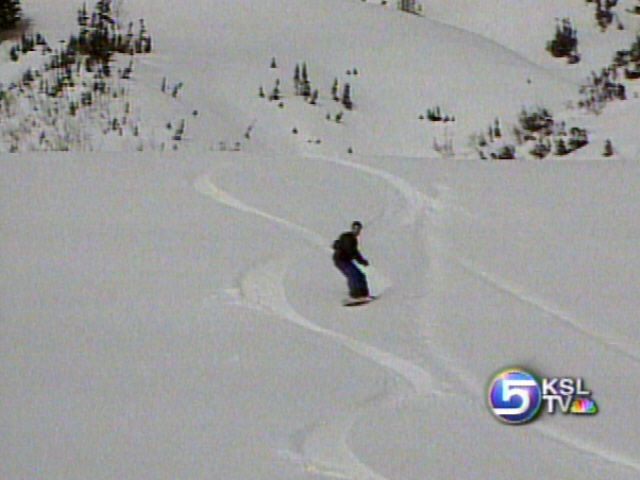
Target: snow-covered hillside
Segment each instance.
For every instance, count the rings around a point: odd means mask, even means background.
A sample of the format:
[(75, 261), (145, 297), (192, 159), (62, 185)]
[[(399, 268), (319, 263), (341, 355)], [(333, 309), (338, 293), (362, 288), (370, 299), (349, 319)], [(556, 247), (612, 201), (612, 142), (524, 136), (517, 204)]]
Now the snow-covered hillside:
[[(47, 100), (12, 89), (10, 116), (0, 117), (0, 133), (23, 149), (0, 160), (0, 479), (273, 479), (434, 480), (640, 478), (640, 421), (634, 413), (640, 406), (638, 287), (640, 218), (636, 85), (627, 81), (627, 100), (608, 103), (599, 115), (576, 108), (581, 82), (634, 38), (636, 17), (625, 16), (626, 30), (597, 31), (592, 4), (576, 0), (527, 2), (491, 1), (491, 8), (463, 0), (424, 2), (422, 17), (397, 11), (394, 5), (348, 0), (183, 1), (131, 0), (116, 3), (124, 19), (143, 19), (153, 40), (154, 52), (134, 56), (131, 79), (116, 78), (110, 87), (122, 94), (111, 103), (106, 97), (74, 118), (46, 123), (44, 113), (70, 98)], [(542, 415), (535, 422), (517, 427), (498, 422), (486, 404), (490, 379), (505, 367), (521, 367), (542, 376), (582, 376), (598, 405), (598, 415)], [(479, 162), (476, 141), (499, 118), (500, 135), (485, 150), (514, 141), (512, 129), (522, 108), (544, 108), (559, 122), (589, 130), (589, 144), (564, 157), (516, 162)], [(356, 219), (365, 224), (359, 245), (372, 264), (365, 269), (376, 301), (364, 307), (343, 308), (347, 284), (331, 263), (331, 242)], [(51, 44), (76, 31), (77, 6), (65, 0), (23, 0), (25, 14)], [(573, 66), (544, 52), (558, 19), (569, 15), (579, 30), (581, 61)], [(1, 80), (6, 87), (45, 57), (33, 52), (12, 63), (7, 42), (0, 44)], [(316, 106), (294, 95), (293, 70), (304, 63), (319, 94)], [(33, 122), (51, 139), (57, 131), (78, 134), (60, 139), (72, 152), (26, 153), (42, 144)], [(351, 84), (355, 109), (348, 111), (330, 97), (333, 80)], [(456, 121), (432, 122), (418, 118), (437, 106)], [(271, 102), (258, 96), (261, 85), (268, 94), (280, 78), (283, 99)], [(601, 158), (606, 138), (613, 140), (614, 157)], [(128, 56), (116, 58), (114, 71), (130, 64)], [(184, 119), (184, 136), (172, 139)], [(116, 118), (121, 128), (104, 130)]]
[[(579, 158), (601, 157), (606, 139), (611, 139), (618, 155), (635, 156), (638, 149), (634, 136), (637, 85), (626, 81), (628, 101), (613, 103), (599, 117), (578, 108), (580, 86), (613, 62), (615, 51), (631, 47), (640, 23), (640, 17), (627, 12), (632, 2), (622, 2), (615, 8), (626, 29), (599, 31), (594, 17), (595, 5), (573, 0), (533, 2), (525, 8), (510, 1), (493, 1), (489, 6), (474, 1), (430, 2), (424, 5), (424, 17), (399, 12), (394, 5), (350, 0), (270, 0), (239, 4), (221, 1), (206, 4), (193, 0), (176, 9), (168, 4), (140, 0), (114, 3), (123, 33), (128, 23), (143, 18), (154, 41), (153, 54), (134, 56), (132, 80), (119, 81), (113, 90), (125, 92), (111, 109), (99, 104), (70, 130), (83, 132), (71, 150), (194, 150), (198, 152), (226, 149), (260, 152), (345, 154), (349, 151), (360, 154), (478, 158), (476, 138), (498, 119), (502, 126), (503, 142), (517, 144), (512, 132), (522, 109), (548, 108), (558, 124), (587, 129), (592, 143), (570, 155)], [(33, 20), (32, 31), (41, 33), (54, 48), (79, 30), (76, 21), (78, 5), (60, 1), (60, 8), (52, 8), (52, 3), (35, 0), (25, 3), (25, 15)], [(557, 20), (570, 17), (578, 32), (580, 60), (575, 66), (553, 57), (544, 48), (553, 37)], [(36, 52), (21, 58), (16, 65), (8, 59), (9, 42), (3, 43), (4, 84), (19, 80), (18, 72), (46, 58)], [(311, 86), (320, 93), (315, 106), (295, 94), (293, 80), (295, 65), (307, 64)], [(332, 98), (331, 87), (337, 78), (341, 91), (349, 83), (355, 108), (350, 112)], [(429, 122), (419, 118), (436, 107), (456, 122)], [(268, 96), (279, 79), (282, 100), (271, 102), (257, 95), (261, 87)], [(109, 134), (108, 121), (116, 117), (132, 126), (117, 134)], [(18, 132), (20, 150), (41, 149), (37, 142), (25, 140), (26, 132)], [(171, 88), (183, 84), (176, 98), (160, 91), (163, 81)], [(171, 139), (183, 120), (186, 128), (181, 141)], [(116, 57), (114, 69), (126, 67), (130, 59)], [(532, 144), (519, 149), (518, 157), (528, 158)], [(38, 140), (40, 126), (31, 133)], [(276, 58), (277, 68), (270, 68), (272, 58)], [(334, 121), (342, 111), (342, 122)]]
[[(2, 408), (2, 478), (64, 479), (259, 478), (451, 479), (518, 478), (639, 478), (636, 410), (640, 393), (637, 300), (638, 168), (629, 162), (514, 164), (359, 158), (358, 162), (328, 157), (254, 156), (216, 153), (205, 156), (127, 156), (12, 158), (1, 163)], [(594, 418), (546, 416), (527, 427), (508, 427), (495, 420), (485, 404), (486, 384), (496, 370), (518, 364), (546, 375), (573, 375), (585, 378), (601, 410)], [(328, 244), (356, 217), (366, 224), (361, 247), (373, 264), (368, 270), (372, 289), (382, 297), (368, 306), (350, 310), (339, 305), (347, 286), (331, 264)]]

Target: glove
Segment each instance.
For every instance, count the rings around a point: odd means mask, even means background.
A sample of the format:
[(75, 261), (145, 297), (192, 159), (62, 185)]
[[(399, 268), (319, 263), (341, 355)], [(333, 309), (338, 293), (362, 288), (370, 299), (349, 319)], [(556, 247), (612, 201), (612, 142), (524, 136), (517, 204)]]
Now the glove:
[(361, 265), (365, 266), (365, 267), (369, 266), (369, 263), (367, 259), (364, 259), (361, 261)]

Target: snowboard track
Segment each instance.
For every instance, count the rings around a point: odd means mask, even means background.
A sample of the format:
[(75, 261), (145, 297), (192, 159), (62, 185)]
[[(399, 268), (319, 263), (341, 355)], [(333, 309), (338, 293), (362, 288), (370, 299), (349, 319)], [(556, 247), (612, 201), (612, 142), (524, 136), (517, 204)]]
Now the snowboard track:
[[(404, 380), (391, 392), (387, 392), (362, 405), (357, 405), (321, 423), (308, 427), (297, 453), (280, 452), (303, 466), (305, 471), (335, 478), (345, 478), (357, 480), (387, 480), (359, 460), (347, 445), (347, 437), (354, 424), (373, 409), (397, 403), (400, 399), (412, 396), (428, 396), (437, 394), (432, 375), (418, 365), (372, 345), (319, 325), (298, 313), (287, 300), (284, 284), (284, 280), (291, 261), (288, 257), (278, 257), (264, 262), (255, 266), (240, 278), (240, 296), (246, 305), (272, 314), (336, 343), (392, 373), (395, 377)], [(197, 191), (237, 210), (265, 218), (296, 232), (320, 248), (327, 249), (328, 241), (304, 227), (249, 206), (216, 186), (207, 175), (200, 175), (193, 183)]]
[(603, 331), (599, 331), (594, 327), (587, 327), (584, 322), (575, 318), (558, 307), (526, 291), (523, 287), (510, 283), (487, 272), (478, 267), (471, 262), (459, 256), (451, 259), (471, 275), (480, 279), (495, 288), (555, 318), (575, 331), (604, 346), (619, 353), (634, 362), (640, 364), (640, 355), (633, 351), (632, 347), (625, 344), (623, 340), (607, 334)]
[[(285, 258), (271, 259), (247, 273), (241, 280), (241, 293), (247, 305), (266, 310), (301, 327), (334, 341), (390, 371), (406, 382), (404, 387), (395, 394), (406, 398), (408, 385), (413, 396), (431, 396), (444, 393), (435, 390), (435, 377), (418, 365), (338, 332), (320, 326), (296, 312), (288, 301), (284, 289), (284, 279), (290, 260)], [(307, 471), (335, 478), (347, 478), (355, 480), (388, 480), (357, 459), (347, 444), (346, 439), (353, 425), (374, 406), (366, 405), (358, 407), (329, 419), (320, 426), (312, 427), (302, 443), (302, 461)], [(581, 325), (577, 320), (534, 296), (479, 269), (464, 259), (450, 253), (441, 242), (434, 240), (435, 236), (426, 243), (438, 246), (438, 251), (449, 261), (457, 264), (469, 273), (570, 325), (592, 339), (636, 360), (638, 357)], [(318, 155), (308, 155), (308, 157), (341, 165), (384, 179), (400, 192), (407, 203), (402, 224), (416, 223), (423, 215), (443, 209), (437, 206), (437, 201), (424, 195), (403, 179), (383, 170), (350, 161)], [(247, 205), (216, 186), (207, 174), (195, 178), (194, 185), (197, 191), (239, 211), (260, 216), (295, 231), (317, 246), (327, 250), (327, 241), (307, 228)], [(640, 462), (591, 443), (554, 426), (538, 426), (534, 424), (534, 431), (572, 450), (596, 456), (605, 462), (640, 472)], [(475, 401), (478, 392), (470, 387), (485, 383), (476, 380), (466, 371), (442, 357), (445, 368), (458, 378), (465, 387), (463, 393)], [(375, 405), (377, 408), (398, 400), (389, 395)], [(439, 357), (438, 353), (432, 352), (435, 357)]]

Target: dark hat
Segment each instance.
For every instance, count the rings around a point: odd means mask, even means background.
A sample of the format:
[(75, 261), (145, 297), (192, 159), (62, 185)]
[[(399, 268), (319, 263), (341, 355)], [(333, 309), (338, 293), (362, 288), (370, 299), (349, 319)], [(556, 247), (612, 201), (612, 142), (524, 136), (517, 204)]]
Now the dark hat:
[(353, 221), (351, 226), (353, 227), (351, 228), (355, 228), (357, 227), (361, 229), (363, 225), (362, 224), (360, 221)]

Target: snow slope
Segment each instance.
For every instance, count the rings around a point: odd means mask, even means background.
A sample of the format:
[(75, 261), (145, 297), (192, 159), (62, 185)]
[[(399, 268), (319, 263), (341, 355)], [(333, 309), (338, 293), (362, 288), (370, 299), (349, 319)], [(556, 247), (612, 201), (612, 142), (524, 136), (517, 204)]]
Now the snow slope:
[[(498, 0), (489, 12), (461, 0), (433, 3), (422, 18), (356, 0), (234, 2), (189, 0), (176, 9), (168, 2), (140, 0), (121, 5), (128, 18), (144, 17), (157, 48), (152, 55), (137, 57), (129, 93), (142, 128), (143, 153), (113, 153), (132, 149), (114, 139), (93, 140), (93, 152), (6, 155), (0, 161), (0, 479), (288, 479), (347, 478), (357, 480), (599, 478), (610, 480), (640, 478), (637, 410), (640, 405), (638, 301), (638, 176), (635, 101), (610, 105), (597, 117), (561, 108), (602, 52), (573, 67), (560, 66), (523, 41), (500, 42), (500, 31), (484, 28), (498, 12), (522, 19), (522, 9)], [(467, 136), (494, 120), (516, 115), (523, 103), (549, 103), (566, 119), (588, 123), (595, 142), (566, 160), (537, 162), (478, 162), (466, 146)], [(510, 427), (495, 420), (486, 405), (487, 382), (498, 370), (519, 365), (545, 376), (583, 376), (601, 411), (594, 417), (546, 415), (528, 426)], [(382, 297), (366, 307), (342, 308), (347, 286), (330, 261), (330, 244), (355, 218), (365, 223), (360, 247), (372, 263), (367, 272), (372, 290)], [(33, 0), (23, 7), (47, 39), (73, 31), (76, 5)], [(548, 39), (546, 13), (583, 12), (583, 3), (542, 1), (520, 31)], [(304, 60), (321, 90), (319, 107), (291, 97), (293, 65)], [(324, 119), (339, 109), (327, 95), (334, 77), (353, 82), (355, 107), (340, 125)], [(454, 125), (419, 123), (417, 115), (438, 104), (458, 117)], [(160, 130), (187, 117), (187, 136), (175, 152)], [(259, 85), (269, 88), (281, 77), (286, 105), (281, 109), (256, 95)], [(432, 143), (454, 137), (457, 160), (433, 158)], [(158, 91), (164, 77), (186, 85), (175, 100)], [(612, 161), (599, 158), (603, 139), (612, 136), (618, 153)], [(220, 142), (242, 142), (242, 152), (220, 152)], [(14, 74), (8, 62), (2, 67), (3, 82)], [(357, 66), (358, 78), (343, 73)], [(249, 142), (242, 134), (254, 124)], [(268, 68), (275, 55), (279, 69)]]
[[(617, 126), (636, 125), (636, 117), (604, 114), (600, 120), (576, 110), (566, 110), (567, 102), (577, 103), (579, 87), (594, 72), (610, 64), (615, 50), (631, 46), (639, 22), (635, 15), (625, 14), (626, 30), (601, 33), (596, 29), (592, 6), (567, 0), (560, 2), (537, 2), (529, 8), (514, 7), (511, 1), (496, 2), (490, 10), (476, 2), (433, 2), (425, 7), (425, 17), (404, 14), (387, 5), (351, 0), (312, 1), (272, 0), (239, 4), (220, 0), (210, 5), (191, 0), (176, 10), (167, 3), (142, 1), (120, 3), (122, 19), (144, 18), (154, 41), (154, 54), (134, 56), (133, 81), (126, 85), (133, 107), (133, 116), (141, 125), (142, 146), (139, 139), (121, 139), (113, 145), (97, 132), (85, 144), (85, 150), (172, 149), (174, 144), (166, 134), (166, 125), (186, 120), (186, 140), (175, 147), (199, 151), (219, 150), (222, 141), (230, 148), (239, 142), (244, 152), (298, 153), (309, 148), (326, 155), (345, 154), (350, 146), (357, 154), (439, 156), (432, 146), (451, 140), (456, 157), (478, 158), (470, 143), (470, 135), (484, 132), (498, 117), (509, 132), (521, 108), (549, 107), (557, 120), (566, 120), (570, 126), (588, 126), (594, 142), (573, 155), (584, 159), (601, 155), (605, 139), (611, 137), (620, 155), (632, 156), (638, 152), (632, 132), (621, 132)], [(76, 6), (65, 2), (55, 11), (35, 0), (24, 8), (33, 20), (35, 31), (42, 31), (51, 42), (67, 39), (74, 30)], [(582, 61), (574, 67), (552, 57), (543, 49), (554, 33), (555, 19), (570, 13), (579, 32)], [(313, 88), (319, 88), (318, 105), (312, 106), (293, 94), (294, 65), (306, 62)], [(345, 113), (342, 124), (325, 120), (345, 109), (331, 99), (330, 88), (337, 77), (341, 87), (350, 82), (355, 109)], [(457, 120), (447, 124), (420, 121), (418, 116), (437, 106)], [(284, 108), (257, 96), (261, 85), (268, 95), (278, 78), (281, 82)], [(170, 85), (185, 84), (176, 100), (159, 92), (165, 77)], [(633, 113), (637, 107), (634, 94), (638, 87), (629, 83), (629, 101), (615, 107)], [(277, 59), (278, 69), (269, 68), (273, 56)], [(358, 76), (346, 74), (357, 67)], [(243, 135), (251, 127), (250, 141)]]
[[(198, 157), (100, 156), (94, 160), (64, 157), (6, 159), (2, 164), (2, 370), (3, 478), (313, 478), (319, 475), (340, 478), (580, 478), (586, 475), (625, 479), (638, 477), (637, 423), (634, 415), (640, 388), (636, 373), (640, 357), (637, 332), (635, 226), (638, 205), (631, 195), (640, 185), (637, 167), (631, 163), (493, 164), (409, 161), (390, 158), (346, 160), (303, 157), (260, 157), (229, 153)], [(486, 383), (497, 369), (520, 364), (543, 374), (584, 376), (602, 412), (592, 418), (546, 416), (528, 427), (513, 428), (498, 423), (485, 406)], [(371, 286), (382, 298), (367, 307), (348, 309), (339, 306), (345, 283), (329, 262), (329, 241), (355, 217), (366, 223), (361, 246), (375, 268), (369, 272)]]

